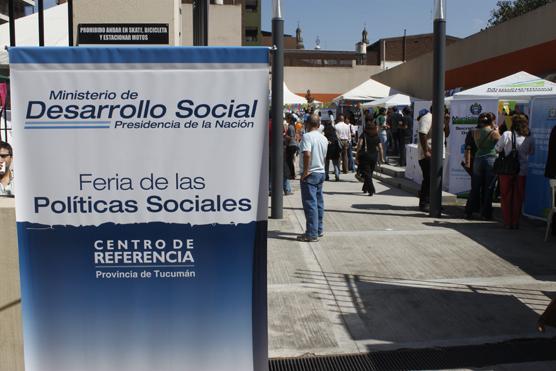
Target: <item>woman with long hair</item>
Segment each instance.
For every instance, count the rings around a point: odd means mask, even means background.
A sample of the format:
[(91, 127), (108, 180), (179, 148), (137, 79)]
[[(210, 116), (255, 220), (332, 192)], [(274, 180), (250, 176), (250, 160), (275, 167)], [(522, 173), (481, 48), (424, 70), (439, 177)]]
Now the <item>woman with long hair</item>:
[(503, 153), (507, 156), (511, 154), (514, 144), (518, 154), (520, 167), (518, 175), (499, 175), (500, 188), (501, 194), (501, 204), (504, 223), (505, 227), (509, 229), (517, 229), (519, 226), (519, 219), (521, 214), (525, 193), (526, 176), (528, 169), (528, 157), (534, 153), (534, 141), (530, 133), (527, 116), (522, 114), (513, 115), (511, 130), (504, 132), (496, 145), (495, 149), (499, 153)]
[(477, 204), (482, 218), (486, 220), (492, 219), (492, 198), (495, 175), (493, 172), (493, 166), (497, 155), (496, 154), (495, 146), (500, 138), (500, 136), (494, 125), (493, 114), (487, 113), (482, 113), (479, 117), (479, 122), (484, 126), (473, 130), (473, 139), (477, 149), (474, 157), (472, 179), (472, 186), (465, 212), (466, 219), (471, 219)]
[(363, 133), (359, 139), (357, 146), (357, 154), (356, 161), (359, 167), (358, 170), (360, 175), (364, 178), (364, 182), (362, 190), (363, 192), (368, 193), (369, 196), (373, 196), (376, 191), (375, 190), (372, 178), (373, 173), (377, 163), (377, 161), (383, 161), (383, 147), (378, 134), (378, 126), (372, 122), (367, 122)]

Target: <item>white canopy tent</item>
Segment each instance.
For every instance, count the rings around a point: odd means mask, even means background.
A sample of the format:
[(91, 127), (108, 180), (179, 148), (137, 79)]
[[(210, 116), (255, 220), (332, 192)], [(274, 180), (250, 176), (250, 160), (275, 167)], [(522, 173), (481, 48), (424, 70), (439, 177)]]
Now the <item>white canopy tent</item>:
[(366, 107), (382, 107), (403, 106), (409, 106), (418, 99), (402, 94), (395, 94), (390, 96), (367, 103), (366, 103), (361, 106)]
[(295, 94), (289, 89), (285, 83), (284, 83), (283, 87), (284, 105), (305, 104), (307, 104), (307, 100), (305, 98)]
[(454, 101), (459, 100), (490, 99), (504, 100), (503, 99), (518, 101), (523, 100), (529, 101), (532, 97), (541, 96), (551, 96), (556, 94), (556, 84), (523, 71), (522, 71), (501, 79), (491, 82), (454, 94)]
[[(463, 158), (463, 152), (459, 150), (464, 146), (466, 133), (476, 124), (476, 118), (483, 112), (494, 112), (500, 125), (507, 118), (500, 108), (506, 106), (506, 111), (510, 104), (521, 105), (520, 110), (530, 116), (530, 126), (538, 144), (547, 139), (554, 122), (549, 118), (551, 108), (556, 102), (556, 84), (523, 71), (511, 75), (455, 94), (451, 103), (451, 113), (453, 125), (456, 129), (449, 138), (450, 155), (449, 160), (449, 172), (447, 182), (450, 193), (458, 194), (468, 191), (470, 186), (469, 177), (461, 168), (460, 163)], [(525, 200), (525, 213), (531, 204), (543, 204), (542, 195), (549, 192), (543, 192), (543, 186), (538, 178), (545, 180), (542, 173), (529, 172), (527, 182), (527, 190)], [(543, 169), (547, 154), (543, 154), (533, 160), (529, 159), (529, 169)], [(542, 148), (538, 146), (534, 154), (542, 153)], [(539, 216), (537, 211), (528, 214)], [(532, 186), (536, 182), (537, 190)], [(535, 177), (537, 181), (532, 181)]]
[[(44, 10), (44, 33), (46, 46), (68, 46), (68, 25), (67, 4), (65, 3)], [(16, 46), (39, 46), (38, 33), (38, 14), (36, 13), (16, 19), (15, 24)], [(9, 63), (7, 50), (4, 48), (10, 46), (10, 40), (9, 23), (5, 23), (0, 26), (0, 64), (5, 65)]]
[(366, 101), (371, 101), (387, 97), (398, 92), (388, 86), (376, 81), (371, 78), (360, 85), (337, 97), (333, 101), (335, 102), (343, 100)]

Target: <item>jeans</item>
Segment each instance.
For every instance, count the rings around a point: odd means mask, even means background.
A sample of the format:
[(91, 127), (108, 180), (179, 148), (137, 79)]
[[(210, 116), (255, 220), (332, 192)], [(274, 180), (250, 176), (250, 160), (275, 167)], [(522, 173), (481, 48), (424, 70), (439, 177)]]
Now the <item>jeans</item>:
[(423, 207), (430, 203), (430, 176), (431, 158), (423, 158), (425, 159), (419, 160), (419, 164), (422, 171), (423, 179), (421, 186), (421, 189), (419, 195), (419, 207)]
[(300, 182), (302, 202), (306, 220), (306, 236), (310, 238), (317, 238), (318, 236), (323, 234), (323, 216), (324, 212), (323, 189), (323, 184), (325, 177), (325, 173), (312, 173), (305, 179)]
[(387, 161), (387, 153), (388, 135), (386, 130), (379, 130), (379, 139), (383, 146), (384, 160), (386, 163)]
[(325, 161), (325, 179), (328, 180), (329, 178), (329, 166), (331, 160), (332, 162), (334, 171), (335, 179), (339, 181), (340, 171), (340, 162), (339, 158), (334, 159), (327, 157)]
[(487, 156), (475, 157), (473, 165), (472, 186), (469, 198), (468, 207), (466, 207), (466, 214), (471, 215), (473, 211), (473, 205), (479, 205), (480, 215), (489, 220), (492, 216), (492, 198), (495, 175), (493, 172), (493, 167), (496, 156), (489, 155)]
[(289, 178), (285, 177), (284, 176), (283, 185), (283, 190), (285, 194), (291, 194), (292, 192), (291, 183)]
[(354, 165), (353, 151), (353, 147), (351, 141), (349, 142), (348, 157), (348, 170), (353, 172), (355, 168)]

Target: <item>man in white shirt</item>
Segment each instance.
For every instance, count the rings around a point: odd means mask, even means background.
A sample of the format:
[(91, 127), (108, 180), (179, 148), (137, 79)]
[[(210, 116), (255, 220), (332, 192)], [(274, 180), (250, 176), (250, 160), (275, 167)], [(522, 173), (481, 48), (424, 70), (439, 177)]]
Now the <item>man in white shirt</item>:
[(344, 117), (341, 113), (338, 117), (338, 121), (335, 126), (336, 133), (339, 140), (342, 146), (342, 151), (341, 155), (342, 163), (342, 172), (347, 175), (348, 171), (348, 158), (349, 142), (351, 138), (351, 133), (350, 126), (344, 122)]
[(430, 200), (430, 173), (432, 150), (431, 151), (432, 137), (431, 129), (432, 125), (432, 114), (426, 109), (422, 109), (419, 113), (417, 120), (418, 120), (418, 134), (419, 138), (418, 143), (418, 158), (420, 167), (422, 171), (423, 178), (419, 195), (419, 209), (422, 211), (426, 211)]
[(323, 185), (325, 178), (325, 161), (328, 145), (328, 141), (325, 136), (318, 132), (320, 121), (318, 115), (313, 114), (309, 119), (307, 123), (307, 128), (308, 132), (304, 135), (300, 146), (301, 156), (301, 179), (300, 183), (302, 202), (306, 220), (306, 232), (296, 238), (298, 241), (307, 242), (316, 242), (323, 234), (323, 216), (324, 212), (323, 191)]

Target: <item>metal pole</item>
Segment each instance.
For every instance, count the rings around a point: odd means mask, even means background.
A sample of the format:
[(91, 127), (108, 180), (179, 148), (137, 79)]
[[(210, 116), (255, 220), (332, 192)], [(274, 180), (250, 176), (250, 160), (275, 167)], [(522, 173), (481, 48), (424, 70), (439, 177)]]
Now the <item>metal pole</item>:
[(38, 22), (39, 42), (39, 46), (44, 46), (44, 0), (38, 0)]
[(73, 20), (73, 0), (69, 0), (67, 1), (68, 11), (68, 45), (73, 47), (74, 43)]
[(434, 23), (433, 86), (433, 105), (432, 112), (433, 116), (432, 131), (432, 152), (430, 176), (430, 217), (441, 217), (442, 197), (443, 152), (444, 115), (445, 65), (445, 51), (446, 31), (445, 8), (445, 0), (437, 0), (436, 14)]
[(10, 46), (13, 46), (12, 47), (16, 45), (15, 26), (15, 17), (14, 4), (14, 0), (10, 0), (8, 1), (9, 15), (9, 20), (10, 40)]
[(208, 27), (209, 19), (208, 21), (209, 9), (209, 0), (203, 0), (201, 1), (202, 5), (202, 17), (203, 21), (201, 26), (202, 32), (202, 45), (204, 46), (208, 46)]
[(193, 45), (195, 46), (199, 46), (202, 44), (199, 40), (199, 27), (200, 23), (199, 16), (200, 0), (193, 0), (192, 3), (192, 7), (193, 15), (192, 19), (193, 23)]
[(272, 34), (274, 49), (272, 59), (272, 122), (271, 163), (271, 183), (272, 187), (271, 210), (271, 218), (276, 219), (283, 219), (283, 175), (284, 170), (283, 137), (283, 98), (284, 64), (283, 32), (284, 28), (284, 21), (281, 15), (279, 1), (275, 1), (274, 16), (272, 20)]
[[(1, 113), (3, 113), (5, 124), (4, 128), (5, 136), (5, 142), (8, 142), (8, 132), (7, 123), (8, 125), (7, 116), (7, 111), (6, 107), (4, 107), (2, 108), (3, 112)], [(6, 98), (6, 104), (7, 102), (7, 96)]]
[(208, 46), (208, 20), (209, 4), (209, 0), (194, 0), (193, 9), (193, 41), (195, 46)]
[(7, 116), (7, 107), (9, 100), (11, 97), (9, 94), (9, 87), (7, 83), (6, 84), (6, 96), (4, 106), (2, 107), (3, 111), (4, 118), (5, 124), (4, 128), (5, 136), (5, 142), (8, 142), (8, 132), (7, 123), (8, 125)]

